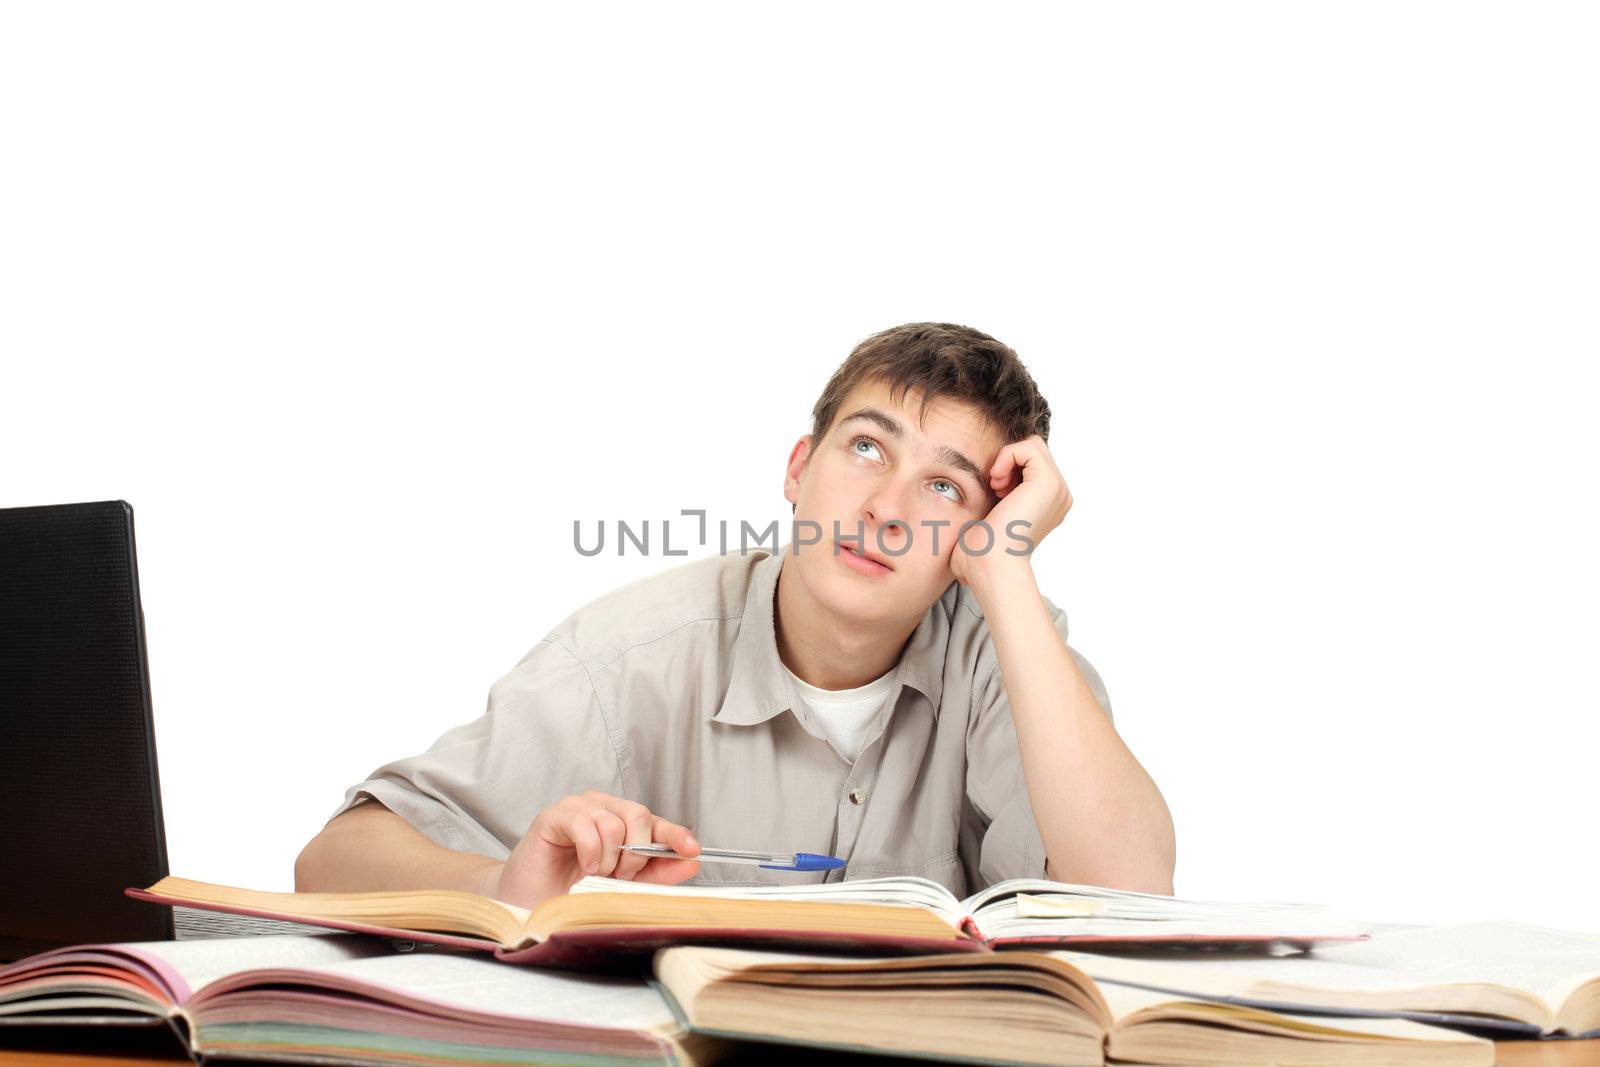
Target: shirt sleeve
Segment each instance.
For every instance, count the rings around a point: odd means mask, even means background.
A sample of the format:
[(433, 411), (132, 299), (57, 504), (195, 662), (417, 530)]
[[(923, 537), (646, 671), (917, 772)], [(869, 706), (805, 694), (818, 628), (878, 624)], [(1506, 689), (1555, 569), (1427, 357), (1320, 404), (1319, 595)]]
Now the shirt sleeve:
[(331, 818), (371, 798), (379, 801), (436, 844), (455, 850), (504, 859), (541, 811), (567, 795), (592, 789), (617, 795), (621, 793), (619, 763), (602, 706), (586, 669), (562, 644), (547, 637), (491, 688), (483, 716), (447, 731), (424, 753), (387, 763), (349, 790)]
[[(982, 885), (971, 887), (975, 891), (1011, 878), (1044, 878), (1046, 856), (1028, 796), (1012, 714), (992, 642), (980, 659), (967, 744), (967, 796), (981, 820), (988, 820), (981, 839), (977, 872)], [(1069, 652), (1108, 718), (1112, 716), (1109, 698), (1098, 672), (1082, 654), (1068, 645)], [(1053, 607), (1056, 630), (1066, 640), (1066, 614)]]

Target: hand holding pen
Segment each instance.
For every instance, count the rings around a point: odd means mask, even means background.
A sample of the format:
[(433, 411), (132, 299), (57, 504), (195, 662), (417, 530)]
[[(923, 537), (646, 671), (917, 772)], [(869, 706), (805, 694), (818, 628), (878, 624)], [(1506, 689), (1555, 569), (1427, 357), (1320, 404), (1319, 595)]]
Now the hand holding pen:
[[(698, 872), (701, 847), (689, 829), (653, 814), (643, 804), (595, 791), (569, 796), (540, 812), (505, 861), (478, 867), (467, 877), (475, 891), (526, 908), (563, 893), (586, 874), (662, 884), (676, 884)], [(631, 842), (670, 845), (672, 855), (657, 857), (623, 850), (621, 845)]]
[(798, 871), (830, 870), (846, 865), (842, 859), (805, 853), (773, 853), (736, 849), (703, 849), (689, 829), (653, 814), (643, 804), (591, 790), (579, 795), (570, 795), (540, 813), (504, 862), (483, 864), (480, 856), (463, 878), (475, 892), (527, 908), (565, 892), (585, 874), (661, 884), (676, 884), (698, 873), (700, 861), (759, 865), (771, 869)]

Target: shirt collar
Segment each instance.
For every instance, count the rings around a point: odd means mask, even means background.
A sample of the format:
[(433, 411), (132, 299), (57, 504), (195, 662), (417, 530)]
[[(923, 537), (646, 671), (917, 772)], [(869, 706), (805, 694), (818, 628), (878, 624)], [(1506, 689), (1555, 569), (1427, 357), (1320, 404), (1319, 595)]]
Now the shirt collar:
[[(775, 596), (779, 575), (790, 548), (784, 546), (755, 564), (734, 649), (730, 683), (721, 704), (711, 721), (739, 725), (756, 725), (796, 706), (796, 695), (777, 650), (774, 616)], [(888, 701), (897, 703), (902, 685), (912, 687), (928, 699), (937, 718), (941, 701), (944, 666), (950, 632), (949, 613), (955, 608), (960, 586), (953, 581), (945, 593), (931, 606), (911, 636), (897, 666), (897, 674)]]

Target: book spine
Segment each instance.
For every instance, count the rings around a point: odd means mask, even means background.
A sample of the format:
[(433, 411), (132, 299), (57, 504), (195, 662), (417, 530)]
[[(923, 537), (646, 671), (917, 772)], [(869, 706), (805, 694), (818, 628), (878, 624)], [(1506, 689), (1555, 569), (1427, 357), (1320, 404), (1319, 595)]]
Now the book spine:
[(203, 1055), (197, 1044), (197, 1030), (193, 1020), (182, 1007), (166, 1016), (165, 1020), (183, 1048), (193, 1062), (198, 1067), (203, 1063)]

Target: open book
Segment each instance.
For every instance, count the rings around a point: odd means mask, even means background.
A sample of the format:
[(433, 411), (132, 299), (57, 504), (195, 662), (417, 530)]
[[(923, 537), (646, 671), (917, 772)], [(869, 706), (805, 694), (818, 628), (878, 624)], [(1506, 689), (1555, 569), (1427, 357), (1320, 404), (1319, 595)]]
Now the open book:
[(865, 951), (879, 954), (966, 951), (1023, 945), (1285, 942), (1300, 944), (1364, 939), (1363, 928), (1321, 906), (1289, 903), (1242, 904), (1200, 901), (1038, 880), (1011, 879), (960, 901), (940, 884), (917, 877), (896, 877), (792, 886), (716, 887), (670, 886), (590, 876), (530, 911), (488, 898), (450, 890), (367, 893), (276, 893), (240, 889), (168, 876), (145, 890), (126, 890), (135, 898), (490, 950), (501, 960), (575, 967), (615, 967), (618, 955), (635, 955), (686, 942), (794, 945), (824, 951)]
[(482, 954), (426, 950), (399, 954), (376, 940), (336, 936), (279, 935), (188, 941), (85, 945), (43, 953), (0, 969), (0, 1026), (170, 1026), (195, 1060), (216, 1057), (366, 1064), (607, 1062), (669, 1064), (711, 1062), (730, 1048), (727, 1042), (686, 1033), (658, 992), (643, 979), (571, 974), (502, 966)]
[(1600, 1037), (1600, 936), (1499, 920), (1385, 931), (1364, 943), (1322, 947), (1314, 955), (1277, 958), (1190, 958), (1151, 954), (1104, 956), (1073, 952), (1056, 953), (1103, 983), (1118, 982), (1155, 990), (1274, 1009), (1383, 1014), (1516, 1036)]
[(660, 951), (653, 961), (657, 982), (686, 1026), (709, 1037), (748, 1038), (851, 1051), (948, 1057), (970, 1062), (1099, 1065), (1110, 1062), (1190, 1067), (1272, 1063), (1286, 1067), (1332, 1067), (1343, 1064), (1491, 1065), (1495, 1046), (1486, 1039), (1402, 1019), (1326, 1018), (1211, 1002), (1096, 981), (1055, 952), (957, 953), (916, 957), (864, 958), (680, 945)]

